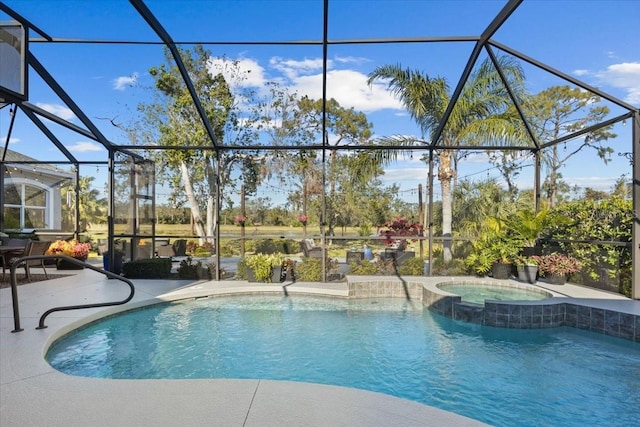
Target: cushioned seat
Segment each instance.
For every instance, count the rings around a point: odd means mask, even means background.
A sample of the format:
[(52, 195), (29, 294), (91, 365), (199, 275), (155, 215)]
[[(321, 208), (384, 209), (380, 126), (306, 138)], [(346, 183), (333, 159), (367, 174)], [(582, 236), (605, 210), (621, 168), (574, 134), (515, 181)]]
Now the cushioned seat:
[(301, 248), (303, 252), (305, 257), (316, 258), (321, 258), (327, 255), (327, 251), (320, 246), (316, 246), (313, 239), (305, 239), (301, 241)]

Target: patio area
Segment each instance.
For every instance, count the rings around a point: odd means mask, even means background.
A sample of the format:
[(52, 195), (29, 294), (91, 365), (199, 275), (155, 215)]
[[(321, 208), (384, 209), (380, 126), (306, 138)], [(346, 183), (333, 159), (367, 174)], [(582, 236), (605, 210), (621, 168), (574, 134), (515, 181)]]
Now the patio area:
[[(0, 426), (46, 425), (57, 426), (82, 425), (104, 426), (177, 425), (189, 426), (210, 425), (243, 426), (321, 425), (344, 426), (366, 425), (370, 426), (483, 425), (476, 421), (417, 403), (376, 393), (338, 387), (291, 382), (256, 380), (112, 380), (72, 377), (53, 370), (43, 359), (44, 348), (56, 337), (83, 323), (82, 319), (102, 311), (93, 309), (54, 313), (46, 321), (47, 329), (35, 330), (40, 314), (53, 306), (122, 299), (128, 295), (128, 287), (124, 284), (104, 277), (90, 270), (82, 270), (69, 277), (18, 286), (23, 332), (14, 333), (10, 288), (0, 290)], [(161, 301), (168, 292), (175, 296), (196, 290), (201, 291), (248, 291), (264, 285), (241, 282), (204, 282), (136, 280), (136, 296), (125, 308), (132, 308), (146, 301)], [(304, 284), (288, 288), (292, 293), (297, 289), (346, 296), (346, 283), (321, 286)], [(117, 311), (122, 306), (106, 310)]]
[[(91, 270), (80, 270), (67, 277), (18, 286), (22, 332), (13, 333), (11, 289), (0, 289), (0, 424), (4, 426), (49, 425), (117, 425), (128, 426), (151, 425), (198, 425), (259, 426), (274, 425), (344, 426), (348, 425), (387, 426), (459, 426), (482, 425), (476, 421), (414, 402), (376, 393), (339, 387), (283, 381), (255, 380), (113, 380), (73, 377), (60, 373), (49, 366), (43, 358), (44, 350), (54, 339), (102, 313), (106, 309), (89, 309), (54, 313), (46, 319), (47, 329), (35, 330), (40, 315), (49, 308), (61, 305), (118, 300), (127, 297), (128, 288), (124, 283), (107, 279)], [(241, 281), (199, 281), (136, 280), (136, 297), (126, 305), (107, 308), (106, 312), (115, 312), (154, 302), (213, 294), (259, 291), (318, 294), (346, 297), (349, 291), (347, 283), (304, 283), (258, 284)], [(598, 308), (614, 309), (640, 317), (640, 301), (568, 284), (562, 287), (562, 294), (583, 304)], [(429, 283), (446, 280), (441, 277), (419, 279)]]
[[(47, 329), (35, 330), (40, 314), (54, 306), (124, 299), (128, 293), (128, 287), (118, 281), (110, 280), (91, 270), (80, 270), (67, 277), (18, 286), (22, 331), (14, 334), (10, 288), (0, 289), (0, 424), (5, 426), (44, 425), (195, 425), (305, 425), (316, 426), (333, 425), (459, 426), (482, 425), (476, 421), (421, 404), (376, 393), (339, 387), (282, 381), (250, 380), (113, 380), (73, 377), (61, 373), (48, 366), (43, 357), (45, 349), (54, 339), (85, 322), (87, 318), (100, 313), (105, 309), (89, 309), (54, 313), (46, 319)], [(137, 280), (134, 300), (124, 306), (106, 308), (107, 312), (114, 312), (152, 302), (170, 299), (191, 298), (201, 295), (263, 291), (320, 294), (347, 297), (349, 292), (347, 283), (318, 283), (252, 284), (242, 281), (208, 282)], [(561, 288), (566, 297), (579, 299), (581, 304), (599, 308), (612, 309), (640, 316), (640, 302), (615, 295), (568, 284)], [(429, 283), (446, 280), (441, 277), (419, 279)]]

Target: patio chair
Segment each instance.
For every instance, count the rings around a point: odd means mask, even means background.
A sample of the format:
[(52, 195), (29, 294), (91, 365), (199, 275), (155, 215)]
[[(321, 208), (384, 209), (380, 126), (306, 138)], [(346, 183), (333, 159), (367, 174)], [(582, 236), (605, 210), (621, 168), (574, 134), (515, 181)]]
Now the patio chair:
[(2, 256), (3, 274), (2, 279), (5, 279), (5, 271), (11, 267), (11, 262), (17, 258), (22, 257), (30, 241), (31, 240), (25, 239), (18, 239), (12, 238), (7, 241), (6, 245), (1, 245), (7, 248), (14, 248), (16, 249), (7, 252), (3, 251)]
[(301, 248), (303, 252), (305, 257), (316, 258), (322, 258), (323, 256), (327, 257), (327, 251), (320, 246), (316, 246), (313, 239), (305, 239), (301, 241)]
[(171, 244), (168, 243), (163, 245), (158, 245), (156, 248), (156, 253), (158, 257), (167, 257), (186, 256), (186, 252), (187, 242), (185, 239), (178, 239)]
[(163, 258), (176, 256), (175, 255), (175, 251), (173, 247), (169, 242), (170, 241), (166, 241), (166, 243), (162, 244), (157, 244), (156, 247), (156, 256)]
[[(46, 241), (31, 241), (27, 246), (23, 255), (23, 256), (27, 256), (44, 255), (52, 242)], [(44, 259), (40, 259), (38, 260), (29, 260), (24, 263), (25, 274), (28, 281), (31, 281), (30, 271), (30, 267), (37, 266), (41, 267), (43, 270), (46, 278), (48, 279), (48, 276)]]

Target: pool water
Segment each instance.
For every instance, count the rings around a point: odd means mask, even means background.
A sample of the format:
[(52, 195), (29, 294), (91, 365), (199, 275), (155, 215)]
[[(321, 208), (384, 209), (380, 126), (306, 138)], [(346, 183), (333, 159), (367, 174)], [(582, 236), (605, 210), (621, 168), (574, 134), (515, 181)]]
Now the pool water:
[(493, 328), (458, 322), (424, 311), (421, 302), (398, 299), (366, 299), (354, 300), (306, 297), (236, 296), (203, 299), (152, 306), (105, 319), (73, 333), (54, 343), (45, 357), (53, 367), (71, 375), (108, 378), (244, 378), (302, 381), (353, 387), (390, 394), (448, 410), (497, 426), (536, 426), (635, 425), (640, 417), (640, 344), (571, 328), (524, 330)]
[(502, 301), (537, 301), (550, 298), (551, 294), (523, 288), (515, 287), (486, 284), (456, 283), (437, 284), (438, 288), (447, 292), (461, 296), (462, 301), (479, 304), (484, 304), (485, 300)]

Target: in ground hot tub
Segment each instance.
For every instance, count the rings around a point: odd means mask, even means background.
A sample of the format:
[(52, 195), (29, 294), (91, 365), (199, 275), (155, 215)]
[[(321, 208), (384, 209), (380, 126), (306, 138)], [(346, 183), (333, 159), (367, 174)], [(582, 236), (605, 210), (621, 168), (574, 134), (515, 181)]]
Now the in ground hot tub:
[(436, 285), (438, 289), (460, 296), (463, 302), (479, 304), (484, 304), (485, 300), (496, 301), (538, 301), (551, 298), (552, 294), (541, 289), (517, 284), (480, 283), (468, 282), (450, 282)]
[(512, 282), (475, 281), (453, 280), (434, 284), (426, 284), (423, 289), (423, 303), (432, 311), (453, 319), (490, 326), (513, 328), (541, 328), (563, 326), (566, 312), (566, 306), (563, 298), (557, 298), (556, 294), (534, 286)]

